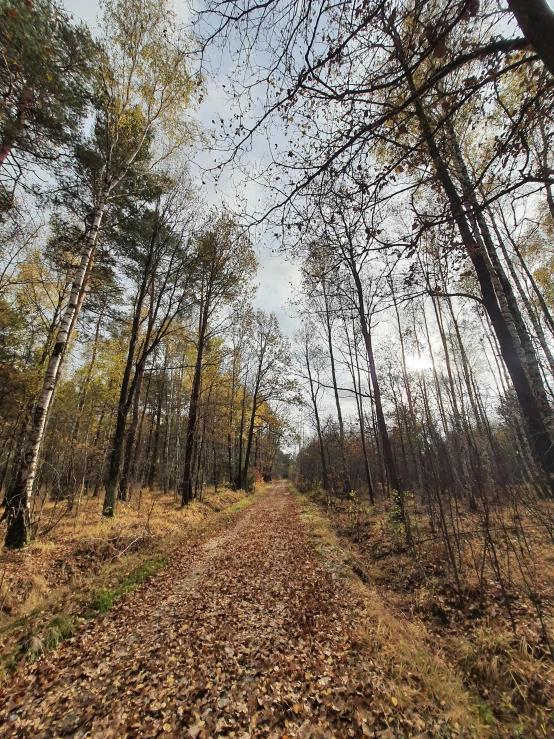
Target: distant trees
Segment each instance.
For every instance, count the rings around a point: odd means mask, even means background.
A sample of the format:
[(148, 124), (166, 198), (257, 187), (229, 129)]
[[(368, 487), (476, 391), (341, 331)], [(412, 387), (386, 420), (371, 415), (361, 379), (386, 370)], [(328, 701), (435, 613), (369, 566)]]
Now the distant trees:
[[(256, 311), (252, 316), (247, 346), (250, 350), (251, 363), (248, 388), (251, 396), (249, 419), (247, 426), (243, 466), (241, 466), (242, 453), (239, 453), (239, 462), (236, 481), (237, 489), (249, 485), (248, 475), (251, 464), (252, 449), (255, 438), (256, 423), (263, 408), (269, 409), (270, 403), (292, 401), (295, 388), (294, 382), (288, 377), (287, 369), (290, 363), (288, 345), (281, 332), (275, 314), (266, 315), (263, 311)], [(242, 438), (239, 445), (242, 452)], [(243, 417), (240, 425), (244, 424)]]
[(182, 504), (185, 505), (193, 499), (193, 457), (195, 449), (195, 437), (202, 378), (203, 362), (206, 344), (224, 329), (215, 319), (218, 315), (221, 321), (221, 311), (224, 306), (236, 301), (255, 271), (256, 261), (250, 243), (240, 232), (230, 218), (222, 215), (207, 226), (206, 230), (197, 237), (197, 271), (195, 289), (197, 296), (197, 312), (198, 330), (195, 338), (196, 354), (189, 408), (184, 456), (184, 470), (182, 486)]
[[(110, 0), (104, 4), (99, 38), (93, 40), (87, 28), (74, 23), (54, 2), (2, 2), (0, 88), (4, 103), (0, 113), (0, 174), (3, 178), (4, 240), (0, 254), (0, 311), (2, 370), (11, 393), (0, 398), (4, 449), (0, 461), (4, 495), (7, 547), (22, 547), (30, 541), (45, 494), (67, 502), (70, 509), (82, 496), (105, 488), (103, 515), (114, 516), (117, 499), (128, 499), (137, 483), (181, 492), (185, 503), (199, 495), (206, 473), (218, 484), (230, 441), (220, 438), (222, 417), (227, 418), (227, 335), (231, 330), (234, 303), (249, 294), (256, 264), (252, 248), (237, 224), (222, 209), (208, 215), (186, 174), (183, 153), (197, 143), (200, 131), (189, 114), (202, 95), (202, 79), (192, 71), (191, 40), (165, 0)], [(254, 426), (259, 429), (260, 462), (271, 468), (281, 423), (271, 408), (255, 401)], [(32, 215), (21, 210), (14, 182), (19, 181), (33, 208), (38, 196), (46, 214), (33, 231)], [(231, 404), (242, 389), (244, 409), (250, 414), (251, 396), (236, 377)], [(62, 371), (76, 341), (87, 345), (78, 351), (65, 380)], [(35, 186), (48, 167), (49, 186)], [(228, 433), (237, 434), (233, 420)]]
[(324, 353), (318, 344), (315, 335), (315, 326), (309, 319), (305, 319), (300, 330), (295, 337), (296, 351), (295, 359), (301, 376), (306, 376), (309, 393), (309, 405), (311, 413), (313, 413), (314, 425), (317, 436), (320, 464), (320, 477), (323, 490), (328, 493), (330, 484), (324, 436), (324, 431), (321, 418), (320, 401), (322, 390), (321, 372), (324, 365)]

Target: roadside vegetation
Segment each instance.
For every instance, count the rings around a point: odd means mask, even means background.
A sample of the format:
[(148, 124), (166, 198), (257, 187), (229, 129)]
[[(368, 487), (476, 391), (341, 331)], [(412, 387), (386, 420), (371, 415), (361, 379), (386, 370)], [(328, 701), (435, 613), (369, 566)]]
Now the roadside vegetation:
[[(359, 620), (360, 653), (386, 665), (393, 683), (406, 680), (413, 690), (406, 693), (407, 705), (427, 700), (445, 707), (445, 713), (455, 716), (458, 724), (466, 727), (473, 717), (472, 735), (502, 737), (548, 736), (552, 724), (554, 667), (544, 643), (539, 622), (530, 619), (529, 607), (516, 596), (511, 602), (511, 611), (504, 606), (499, 586), (481, 598), (477, 587), (473, 592), (468, 588), (465, 606), (461, 607), (445, 562), (444, 552), (423, 542), (414, 556), (407, 550), (405, 537), (387, 504), (373, 506), (355, 499), (327, 502), (323, 491), (297, 495), (316, 550), (356, 580), (355, 590), (360, 593), (361, 605)], [(549, 619), (553, 614), (548, 592), (554, 581), (554, 562), (549, 544), (538, 538), (533, 540)], [(417, 509), (413, 505), (410, 514), (416, 519)]]
[(232, 524), (234, 518), (259, 498), (266, 486), (260, 481), (251, 493), (220, 488), (217, 493), (212, 489), (206, 490), (203, 502), (195, 501), (185, 509), (158, 492), (145, 495), (140, 507), (132, 502), (123, 503), (116, 521), (101, 518), (101, 501), (92, 499), (81, 509), (78, 527), (67, 516), (58, 527), (23, 551), (5, 551), (0, 557), (0, 642), (1, 680), (8, 678), (15, 669), (57, 647), (60, 642), (71, 637), (89, 620), (107, 612), (128, 594), (162, 569), (175, 551), (184, 549), (191, 552)]

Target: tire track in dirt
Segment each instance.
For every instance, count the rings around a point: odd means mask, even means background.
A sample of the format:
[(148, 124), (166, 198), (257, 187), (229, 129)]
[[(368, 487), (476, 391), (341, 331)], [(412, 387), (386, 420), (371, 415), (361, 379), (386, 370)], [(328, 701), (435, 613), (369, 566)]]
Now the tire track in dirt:
[(326, 737), (381, 736), (382, 727), (372, 711), (375, 676), (352, 648), (352, 626), (355, 603), (349, 589), (342, 586), (340, 576), (326, 568), (310, 544), (296, 505), (281, 483), (245, 511), (233, 528), (203, 546), (194, 563), (177, 553), (161, 573), (131, 595), (112, 612), (90, 624), (79, 635), (17, 676), (0, 697), (0, 737), (217, 737)]

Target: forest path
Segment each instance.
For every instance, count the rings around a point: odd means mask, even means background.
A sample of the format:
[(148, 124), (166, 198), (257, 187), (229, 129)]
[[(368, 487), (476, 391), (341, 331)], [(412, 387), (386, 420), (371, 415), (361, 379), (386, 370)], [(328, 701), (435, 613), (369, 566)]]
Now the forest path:
[(76, 637), (23, 671), (0, 694), (0, 737), (219, 737), (338, 737), (374, 735), (365, 720), (373, 697), (369, 667), (357, 664), (357, 656), (351, 649), (352, 597), (340, 583), (340, 576), (325, 566), (311, 545), (296, 502), (287, 491), (286, 483), (280, 483), (246, 510), (228, 531), (204, 545), (195, 562), (177, 552), (165, 568), (112, 611), (86, 626)]

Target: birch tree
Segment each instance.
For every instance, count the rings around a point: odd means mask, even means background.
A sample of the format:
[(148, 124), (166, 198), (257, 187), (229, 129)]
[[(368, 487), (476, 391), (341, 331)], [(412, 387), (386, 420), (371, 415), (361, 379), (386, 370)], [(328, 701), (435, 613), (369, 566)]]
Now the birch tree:
[(73, 279), (72, 289), (63, 314), (32, 418), (21, 465), (7, 499), (8, 504), (4, 515), (8, 521), (5, 543), (10, 547), (22, 547), (28, 543), (31, 535), (29, 515), (37, 464), (49, 411), (60, 376), (63, 360), (85, 297), (88, 281), (94, 261), (103, 220), (107, 212), (125, 190), (137, 186), (137, 180), (151, 172), (159, 162), (177, 148), (191, 144), (193, 132), (185, 114), (199, 86), (190, 71), (189, 41), (177, 28), (168, 2), (155, 0), (108, 0), (104, 3), (95, 98), (95, 121), (93, 134), (84, 145), (75, 145), (76, 173), (82, 177), (76, 196), (81, 200), (85, 189), (89, 207), (86, 232), (80, 262)]

